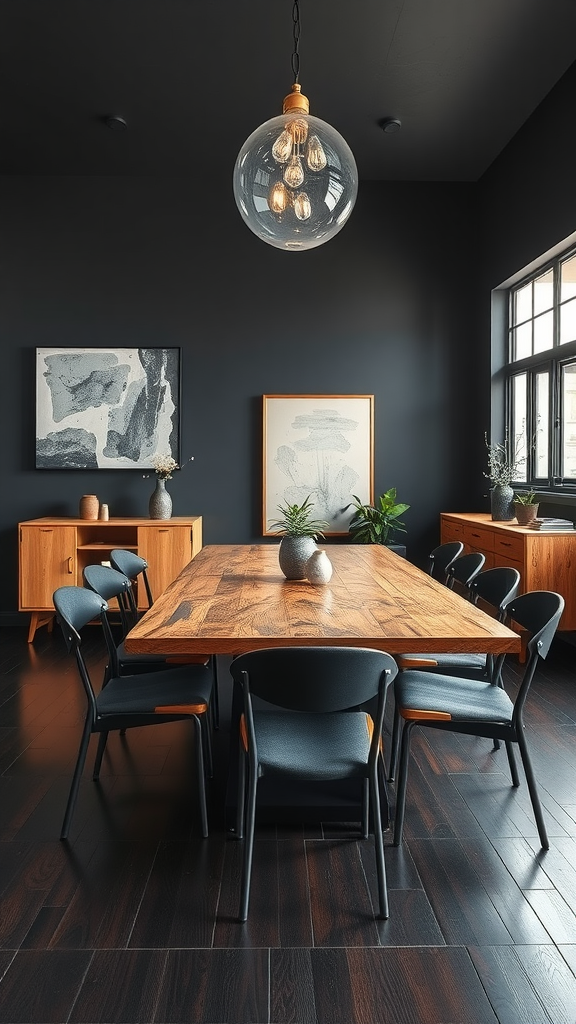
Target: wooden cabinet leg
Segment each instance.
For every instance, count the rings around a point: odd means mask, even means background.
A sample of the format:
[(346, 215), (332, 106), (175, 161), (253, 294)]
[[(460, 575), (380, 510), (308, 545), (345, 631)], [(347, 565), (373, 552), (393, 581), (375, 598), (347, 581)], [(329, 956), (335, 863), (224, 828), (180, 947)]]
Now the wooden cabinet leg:
[(54, 623), (54, 613), (46, 612), (32, 612), (30, 622), (28, 637), (28, 643), (32, 643), (37, 629), (46, 624), (49, 632), (52, 632)]

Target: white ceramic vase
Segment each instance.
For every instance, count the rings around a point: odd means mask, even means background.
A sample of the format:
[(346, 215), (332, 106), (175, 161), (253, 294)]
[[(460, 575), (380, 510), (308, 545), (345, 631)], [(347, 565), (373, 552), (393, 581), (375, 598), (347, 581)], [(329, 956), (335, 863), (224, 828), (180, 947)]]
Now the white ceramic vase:
[(328, 583), (332, 577), (333, 567), (324, 549), (317, 549), (309, 558), (306, 565), (306, 576), (310, 583), (314, 585), (324, 585)]

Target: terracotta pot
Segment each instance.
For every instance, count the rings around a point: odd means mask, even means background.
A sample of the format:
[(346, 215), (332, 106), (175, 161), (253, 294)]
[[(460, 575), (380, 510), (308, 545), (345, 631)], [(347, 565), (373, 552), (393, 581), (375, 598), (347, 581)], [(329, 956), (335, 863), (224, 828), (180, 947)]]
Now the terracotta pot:
[(93, 494), (88, 495), (83, 495), (80, 500), (79, 507), (79, 517), (84, 520), (98, 520), (100, 506), (98, 497)]
[(526, 505), (521, 503), (515, 502), (513, 504), (516, 518), (519, 525), (529, 525), (537, 516), (539, 507), (539, 503)]

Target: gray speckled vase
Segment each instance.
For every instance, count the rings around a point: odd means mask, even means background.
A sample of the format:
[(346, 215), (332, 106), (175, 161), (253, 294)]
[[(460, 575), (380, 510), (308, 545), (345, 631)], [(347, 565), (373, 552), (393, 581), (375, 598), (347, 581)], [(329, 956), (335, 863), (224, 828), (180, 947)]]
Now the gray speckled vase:
[(491, 490), (490, 494), (491, 508), (491, 517), (493, 521), (509, 521), (515, 518), (515, 513), (513, 505), (514, 492), (512, 487), (508, 485), (495, 485)]
[(157, 478), (155, 489), (150, 498), (149, 503), (149, 517), (152, 519), (170, 519), (172, 516), (172, 499), (166, 488), (164, 479)]
[(306, 578), (307, 562), (313, 552), (317, 549), (314, 538), (303, 536), (284, 536), (281, 541), (279, 549), (279, 562), (281, 570), (288, 580), (300, 580)]

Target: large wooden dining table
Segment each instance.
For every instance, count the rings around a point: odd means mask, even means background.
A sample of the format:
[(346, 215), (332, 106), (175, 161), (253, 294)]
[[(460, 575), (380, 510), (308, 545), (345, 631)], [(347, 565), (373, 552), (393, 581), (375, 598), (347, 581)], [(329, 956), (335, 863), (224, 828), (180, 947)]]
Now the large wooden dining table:
[[(178, 655), (212, 654), (233, 656), (260, 648), (295, 645), (360, 646), (386, 651), (391, 654), (449, 652), (493, 653), (522, 651), (520, 636), (384, 545), (326, 544), (326, 548), (334, 570), (329, 584), (315, 587), (306, 580), (287, 581), (279, 567), (277, 542), (258, 544), (207, 545), (199, 552), (145, 614), (124, 640), (127, 651), (136, 653)], [(346, 789), (343, 783), (280, 788), (267, 791), (265, 777), (259, 785), (259, 816), (272, 821), (303, 820), (311, 812), (315, 820), (352, 821), (359, 817), (357, 795)], [(225, 812), (227, 827), (234, 829), (236, 800), (237, 725), (242, 708), (242, 697), (236, 687), (232, 694), (229, 767)], [(387, 820), (387, 796), (383, 782), (382, 820)]]
[(192, 559), (125, 638), (126, 650), (135, 653), (195, 654), (202, 653), (235, 655), (258, 648), (295, 645), (354, 645), (384, 650), (391, 654), (454, 652), (486, 653), (521, 652), (520, 636), (407, 560), (383, 545), (326, 544), (325, 548), (334, 568), (329, 584), (315, 587), (306, 580), (287, 581), (279, 568), (277, 543), (207, 545)]

